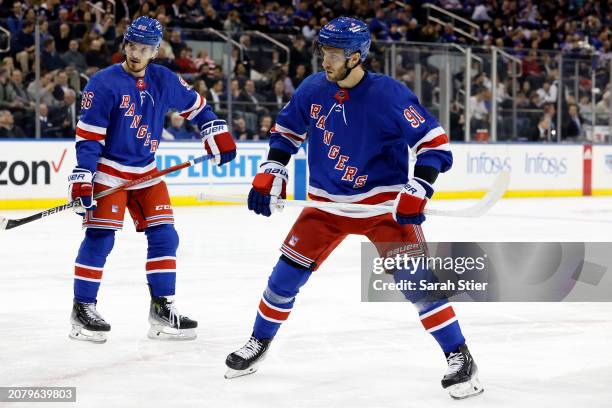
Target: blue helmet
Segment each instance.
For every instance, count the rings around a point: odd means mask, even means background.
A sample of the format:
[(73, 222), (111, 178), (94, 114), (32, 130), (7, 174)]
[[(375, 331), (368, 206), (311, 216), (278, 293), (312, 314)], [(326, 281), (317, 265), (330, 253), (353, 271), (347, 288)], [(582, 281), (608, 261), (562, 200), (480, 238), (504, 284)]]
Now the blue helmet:
[(320, 30), (317, 41), (320, 46), (328, 46), (345, 50), (345, 57), (347, 58), (355, 52), (359, 52), (361, 61), (365, 61), (371, 42), (370, 33), (366, 24), (360, 20), (348, 17), (337, 17), (327, 24)]
[(131, 42), (148, 45), (159, 46), (161, 42), (163, 34), (163, 28), (161, 24), (158, 20), (146, 16), (142, 16), (134, 20), (127, 29), (124, 35), (124, 42)]

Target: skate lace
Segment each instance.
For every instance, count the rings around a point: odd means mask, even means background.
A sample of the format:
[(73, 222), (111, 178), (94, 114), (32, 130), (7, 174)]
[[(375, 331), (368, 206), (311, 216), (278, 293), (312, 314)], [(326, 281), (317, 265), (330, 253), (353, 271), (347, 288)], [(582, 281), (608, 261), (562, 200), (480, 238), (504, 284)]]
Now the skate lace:
[(447, 376), (456, 374), (463, 367), (465, 362), (465, 358), (462, 353), (451, 353), (447, 359), (448, 365), (448, 370), (446, 374)]
[(174, 302), (168, 302), (166, 305), (168, 309), (169, 316), (168, 317), (169, 322), (174, 326), (176, 324), (177, 328), (180, 328), (181, 321), (180, 320), (180, 314), (174, 304)]
[(245, 359), (249, 359), (257, 355), (261, 349), (262, 345), (256, 338), (251, 338), (246, 345), (236, 352), (237, 355)]
[(90, 319), (97, 322), (103, 322), (104, 320), (101, 315), (97, 312), (95, 303), (87, 303), (89, 304), (84, 304), (84, 308), (83, 309), (86, 316)]

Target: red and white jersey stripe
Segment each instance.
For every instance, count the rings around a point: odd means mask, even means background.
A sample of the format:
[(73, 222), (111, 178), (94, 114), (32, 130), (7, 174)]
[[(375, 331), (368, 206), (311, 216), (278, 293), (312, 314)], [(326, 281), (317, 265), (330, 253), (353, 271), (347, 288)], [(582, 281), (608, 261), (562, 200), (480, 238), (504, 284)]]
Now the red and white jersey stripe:
[[(324, 190), (310, 186), (308, 188), (308, 197), (315, 201), (361, 204), (382, 204), (391, 206), (397, 195), (404, 186), (400, 185), (380, 186), (373, 188), (368, 192), (349, 196), (345, 195), (337, 195), (331, 194)], [(343, 209), (321, 209), (332, 214), (354, 218), (366, 218), (384, 214), (388, 211), (373, 209), (370, 211)]]
[(288, 128), (282, 126), (277, 123), (275, 123), (270, 131), (272, 133), (278, 133), (283, 137), (288, 140), (296, 147), (300, 147), (303, 142), (305, 141), (307, 134), (306, 132), (301, 134), (295, 132)]
[(105, 144), (106, 133), (107, 129), (103, 127), (91, 125), (79, 120), (77, 124), (76, 131), (76, 142), (88, 140), (97, 141), (103, 145)]
[(446, 133), (442, 127), (436, 127), (428, 132), (413, 146), (413, 150), (417, 156), (428, 151), (435, 150), (446, 151), (450, 151), (449, 139)]
[[(156, 173), (157, 171), (156, 163), (154, 161), (144, 167), (126, 166), (100, 156), (98, 160), (97, 171), (95, 178), (95, 182), (110, 187), (114, 187), (139, 178)], [(145, 188), (159, 183), (162, 179), (159, 178), (128, 188), (128, 190), (133, 190)]]
[(193, 105), (188, 109), (182, 112), (180, 112), (180, 115), (184, 118), (190, 120), (194, 118), (196, 116), (205, 108), (206, 104), (206, 99), (200, 95), (198, 94), (197, 93), (197, 97)]

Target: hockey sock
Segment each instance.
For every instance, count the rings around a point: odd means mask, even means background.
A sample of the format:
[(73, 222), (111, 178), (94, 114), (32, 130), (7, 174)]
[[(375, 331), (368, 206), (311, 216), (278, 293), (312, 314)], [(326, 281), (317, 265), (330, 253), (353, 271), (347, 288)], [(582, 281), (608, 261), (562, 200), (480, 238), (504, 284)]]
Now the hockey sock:
[(74, 292), (74, 299), (79, 302), (86, 303), (93, 303), (97, 300), (97, 295), (100, 285), (104, 266), (107, 258), (113, 248), (115, 231), (102, 229), (88, 228), (85, 233), (85, 237), (81, 244), (75, 263)]
[(436, 340), (444, 352), (448, 353), (456, 351), (458, 347), (465, 343), (465, 339), (462, 333), (459, 323), (452, 307), (448, 300), (441, 300), (441, 301), (416, 304), (421, 322), (423, 326)]
[(414, 289), (407, 289), (402, 291), (405, 297), (415, 305), (419, 313), (420, 319), (424, 327), (436, 340), (445, 353), (454, 352), (461, 345), (465, 343), (465, 339), (462, 334), (460, 326), (453, 309), (443, 293), (431, 292), (425, 289), (421, 289), (421, 283), (424, 281), (428, 283), (434, 283), (440, 281), (435, 273), (428, 269), (419, 267), (413, 270), (409, 269), (402, 269), (394, 272), (394, 280), (398, 283), (402, 281), (409, 281), (414, 283)]
[(259, 339), (269, 339), (274, 337), (281, 325), (288, 317), (292, 309), (295, 300), (295, 296), (299, 293), (299, 288), (305, 284), (311, 274), (311, 271), (298, 266), (292, 262), (288, 262), (282, 255), (268, 279), (268, 285), (265, 290), (260, 301), (257, 315), (255, 320), (253, 332), (254, 336)]
[(156, 297), (163, 296), (172, 296), (175, 294), (176, 274), (176, 253), (179, 243), (179, 237), (173, 225), (169, 224), (163, 224), (156, 226), (147, 228), (145, 232), (148, 242), (147, 260), (146, 265), (147, 280), (150, 286), (152, 296)]

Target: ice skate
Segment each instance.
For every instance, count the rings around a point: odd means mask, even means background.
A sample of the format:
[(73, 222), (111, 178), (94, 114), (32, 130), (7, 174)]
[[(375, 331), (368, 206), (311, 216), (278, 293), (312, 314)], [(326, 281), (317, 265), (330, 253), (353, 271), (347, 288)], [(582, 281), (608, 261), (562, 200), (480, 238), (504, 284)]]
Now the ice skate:
[(161, 297), (152, 297), (150, 306), (149, 321), (151, 326), (148, 332), (148, 337), (152, 339), (161, 340), (192, 340), (196, 338), (197, 334), (195, 330), (197, 327), (197, 322), (179, 313), (174, 305), (173, 301), (163, 296)]
[(448, 370), (441, 382), (443, 388), (447, 389), (451, 397), (455, 399), (463, 399), (481, 394), (484, 390), (479, 381), (477, 375), (477, 366), (472, 357), (465, 343), (455, 352), (446, 354), (448, 366)]
[(243, 347), (227, 356), (226, 363), (228, 369), (225, 375), (226, 380), (254, 373), (256, 372), (260, 363), (264, 360), (272, 340), (273, 339), (257, 339), (252, 335), (248, 342)]
[(111, 327), (96, 310), (96, 303), (83, 303), (75, 301), (72, 308), (71, 319), (72, 329), (69, 335), (71, 339), (82, 341), (89, 341), (95, 343), (103, 343), (107, 341), (106, 332), (109, 332)]

